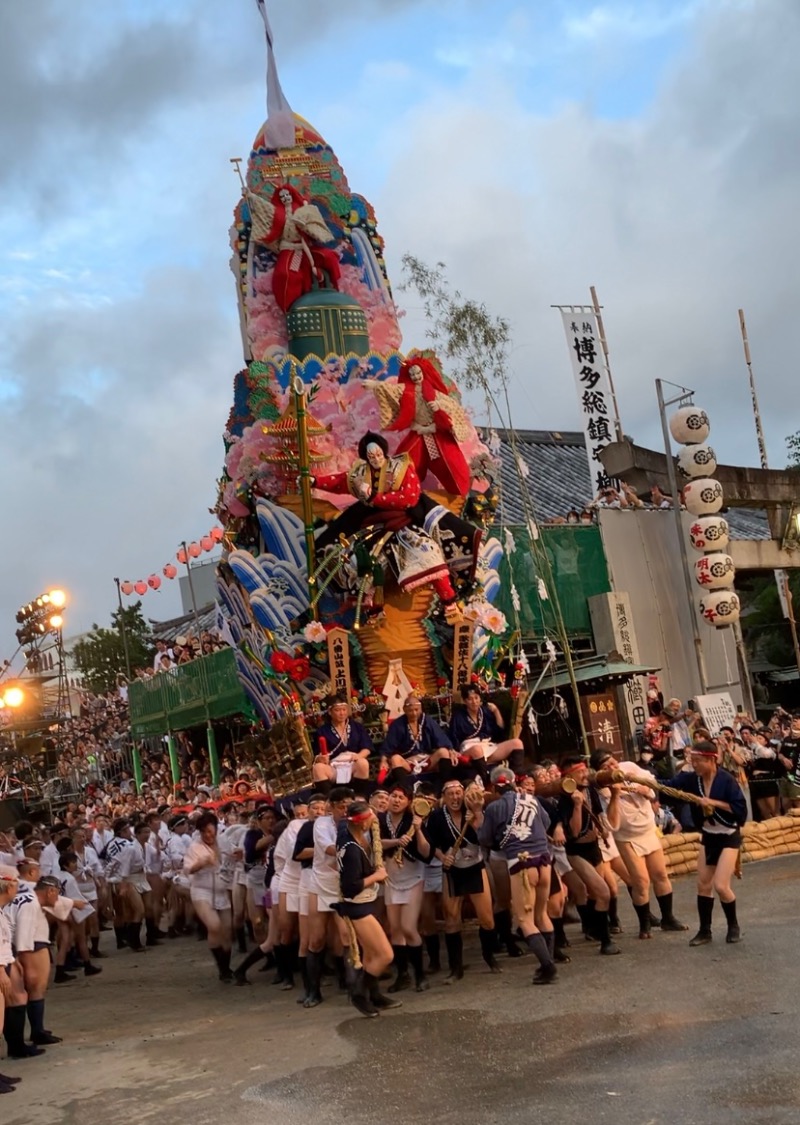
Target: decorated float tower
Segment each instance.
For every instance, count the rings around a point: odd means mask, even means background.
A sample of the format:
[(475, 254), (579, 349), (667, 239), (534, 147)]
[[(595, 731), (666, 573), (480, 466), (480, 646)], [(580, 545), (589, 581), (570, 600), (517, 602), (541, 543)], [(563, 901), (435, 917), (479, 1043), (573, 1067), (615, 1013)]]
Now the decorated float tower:
[(445, 719), (453, 693), (476, 675), (490, 679), (508, 650), (505, 618), (492, 604), (499, 585), (500, 543), (490, 535), (491, 514), (496, 502), (489, 457), (456, 389), (431, 351), (401, 350), (402, 338), (374, 210), (351, 186), (331, 146), (307, 121), (292, 112), (279, 85), (266, 11), (258, 0), (267, 30), (269, 113), (246, 163), (234, 161), (242, 189), (230, 234), (245, 365), (235, 378), (233, 405), (225, 432), (225, 464), (217, 501), (227, 547), (218, 574), (219, 597), (235, 646), (240, 678), (264, 726), (260, 747), (276, 793), (311, 782), (312, 734), (332, 695), (344, 693), (378, 741), (412, 690)]

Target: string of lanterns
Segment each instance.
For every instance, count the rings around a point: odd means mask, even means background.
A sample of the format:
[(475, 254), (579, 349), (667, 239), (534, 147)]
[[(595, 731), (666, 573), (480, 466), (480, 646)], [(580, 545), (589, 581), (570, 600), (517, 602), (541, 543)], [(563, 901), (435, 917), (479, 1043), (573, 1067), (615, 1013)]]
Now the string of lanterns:
[[(196, 559), (204, 552), (210, 552), (223, 540), (224, 534), (222, 528), (215, 526), (204, 536), (198, 541), (194, 541), (188, 544), (185, 550), (182, 546), (176, 553), (176, 561), (182, 565), (188, 565), (190, 559)], [(154, 572), (146, 580), (140, 579), (135, 582), (128, 580), (122, 581), (119, 587), (122, 594), (128, 596), (135, 594), (142, 596), (150, 590), (157, 591), (161, 586), (162, 580), (158, 573)], [(169, 580), (175, 579), (178, 574), (178, 568), (170, 561), (162, 569), (163, 576)]]
[(729, 524), (719, 513), (724, 505), (723, 489), (719, 481), (714, 478), (717, 468), (716, 454), (707, 443), (710, 427), (707, 413), (694, 406), (687, 406), (678, 410), (668, 421), (673, 439), (684, 446), (677, 458), (679, 469), (689, 480), (683, 491), (686, 508), (696, 518), (690, 526), (689, 533), (692, 547), (703, 554), (694, 565), (695, 580), (705, 591), (700, 603), (701, 614), (707, 623), (717, 628), (733, 625), (740, 617), (740, 601), (734, 590), (735, 568), (732, 557), (725, 550), (729, 542)]

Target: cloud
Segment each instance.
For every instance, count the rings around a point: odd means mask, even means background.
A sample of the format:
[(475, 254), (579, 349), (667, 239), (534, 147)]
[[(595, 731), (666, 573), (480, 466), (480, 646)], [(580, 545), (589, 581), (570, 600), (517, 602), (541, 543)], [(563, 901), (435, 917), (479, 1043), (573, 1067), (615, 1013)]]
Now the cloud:
[[(657, 375), (694, 387), (711, 415), (717, 449), (726, 460), (756, 460), (735, 309), (745, 307), (773, 461), (782, 464), (784, 434), (800, 424), (792, 415), (796, 270), (800, 240), (793, 217), (800, 188), (800, 82), (795, 61), (800, 39), (800, 11), (791, 0), (706, 4), (686, 22), (684, 54), (669, 66), (645, 115), (604, 121), (582, 96), (562, 97), (554, 111), (534, 108), (521, 74), (497, 54), (442, 77), (380, 37), (389, 21), (441, 15), (443, 4), (353, 0), (345, 29), (335, 4), (290, 2), (272, 12), (284, 82), (296, 110), (322, 122), (356, 190), (373, 195), (397, 287), (402, 252), (447, 262), (453, 284), (512, 321), (512, 399), (517, 425), (557, 429), (578, 428), (579, 416), (564, 342), (552, 302), (586, 300), (592, 282), (603, 300), (625, 429), (657, 446), (653, 380)], [(0, 562), (0, 635), (11, 638), (16, 607), (57, 580), (74, 593), (69, 628), (106, 620), (115, 598), (112, 577), (143, 577), (166, 562), (181, 539), (207, 530), (233, 378), (242, 361), (226, 230), (237, 192), (227, 158), (247, 147), (264, 104), (264, 48), (254, 4), (209, 5), (206, 0), (124, 0), (111, 7), (88, 0), (0, 5), (0, 136), (5, 156), (0, 231), (4, 246), (0, 284), (0, 419), (6, 549)], [(423, 342), (426, 329), (413, 296), (400, 293), (407, 347)], [(340, 69), (358, 20), (384, 49), (359, 51), (345, 81)], [(179, 610), (172, 589), (145, 601), (147, 614), (166, 617)], [(517, 35), (519, 50), (543, 48)], [(641, 41), (631, 37), (628, 49), (641, 58)], [(445, 40), (440, 24), (427, 49)]]
[(568, 37), (583, 42), (594, 42), (615, 38), (645, 40), (659, 37), (690, 21), (702, 6), (705, 0), (691, 0), (685, 3), (678, 3), (674, 0), (655, 2), (640, 1), (635, 4), (607, 4), (594, 6), (584, 13), (568, 15), (563, 21), (563, 29)]
[[(438, 92), (392, 127), (397, 156), (378, 204), (394, 269), (403, 247), (431, 262), (446, 261), (454, 285), (510, 319), (516, 346), (511, 358), (512, 402), (518, 424), (551, 429), (577, 428), (580, 420), (560, 324), (551, 303), (589, 301), (588, 286), (596, 283), (603, 303), (624, 427), (645, 443), (660, 445), (653, 382), (657, 376), (695, 388), (712, 419), (716, 449), (725, 460), (755, 463), (756, 452), (736, 310), (746, 308), (773, 462), (784, 464), (783, 436), (800, 422), (785, 411), (794, 347), (785, 345), (793, 323), (800, 234), (789, 218), (800, 189), (800, 72), (794, 63), (800, 40), (800, 10), (786, 0), (769, 0), (752, 8), (716, 5), (697, 17), (685, 53), (669, 69), (646, 116), (632, 120), (604, 121), (583, 104), (565, 104), (549, 117), (528, 111), (499, 74), (491, 86), (471, 75), (455, 93)], [(407, 347), (417, 343), (425, 331), (412, 295), (401, 297), (410, 311), (404, 326)], [(424, 175), (410, 181), (402, 170), (411, 153)]]

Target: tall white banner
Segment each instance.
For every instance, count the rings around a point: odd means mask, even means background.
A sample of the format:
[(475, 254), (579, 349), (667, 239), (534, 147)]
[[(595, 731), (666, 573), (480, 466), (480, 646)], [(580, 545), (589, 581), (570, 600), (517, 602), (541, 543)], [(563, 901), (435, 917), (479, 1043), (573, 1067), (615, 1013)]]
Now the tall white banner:
[(600, 453), (605, 446), (615, 440), (614, 408), (609, 376), (605, 367), (595, 311), (591, 306), (573, 306), (560, 308), (572, 364), (581, 412), (593, 492), (594, 497), (602, 488), (613, 486), (614, 482), (607, 475), (600, 459)]

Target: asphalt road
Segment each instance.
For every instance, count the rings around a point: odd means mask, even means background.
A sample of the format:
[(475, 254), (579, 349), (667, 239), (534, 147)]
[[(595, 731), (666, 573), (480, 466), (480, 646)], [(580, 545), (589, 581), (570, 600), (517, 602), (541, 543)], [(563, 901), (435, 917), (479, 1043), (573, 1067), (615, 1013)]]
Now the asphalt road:
[[(347, 1122), (351, 1125), (513, 1125), (532, 1122), (637, 1125), (795, 1125), (800, 1122), (800, 1081), (797, 1060), (798, 1019), (794, 969), (800, 858), (787, 857), (746, 866), (738, 889), (744, 941), (727, 947), (720, 908), (714, 944), (689, 950), (685, 934), (656, 935), (648, 944), (636, 940), (632, 907), (622, 903), (623, 956), (604, 959), (569, 926), (573, 958), (552, 988), (531, 988), (532, 957), (503, 962), (504, 973), (495, 977), (485, 972), (474, 940), (468, 944), (469, 971), (460, 986), (444, 987), (439, 976), (428, 994), (404, 993), (404, 1008), (366, 1021), (328, 987), (326, 1004), (308, 1013), (296, 1005), (294, 996), (269, 986), (270, 975), (252, 971), (253, 988), (241, 989), (217, 983), (205, 946), (190, 938), (170, 942), (144, 955), (114, 953), (103, 963), (103, 976), (50, 988), (46, 1024), (65, 1041), (39, 1058), (14, 1064), (24, 1080), (17, 1093), (0, 1098), (2, 1125), (79, 1125), (121, 1121), (231, 1125)], [(694, 886), (690, 878), (676, 884), (676, 913), (695, 929)]]

